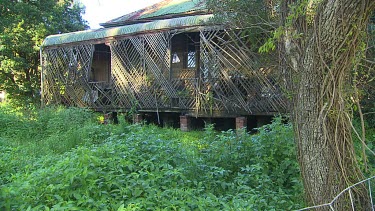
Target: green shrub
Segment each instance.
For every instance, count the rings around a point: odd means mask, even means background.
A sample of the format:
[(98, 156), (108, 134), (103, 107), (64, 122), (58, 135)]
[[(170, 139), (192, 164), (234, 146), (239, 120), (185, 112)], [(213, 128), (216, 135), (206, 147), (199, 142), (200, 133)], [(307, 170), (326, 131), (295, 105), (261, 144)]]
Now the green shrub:
[[(118, 125), (101, 125), (97, 123), (95, 113), (80, 109), (47, 108), (28, 116), (17, 115), (14, 113), (0, 112), (0, 124), (4, 124), (8, 128), (1, 130), (5, 135), (0, 137), (0, 169), (0, 209), (7, 210), (184, 210), (288, 210), (302, 207), (302, 188), (295, 153), (291, 125), (282, 123), (281, 118), (276, 118), (272, 124), (258, 129), (259, 133), (254, 135), (242, 134), (237, 135), (234, 131), (217, 132), (209, 125), (204, 131), (184, 133), (170, 128), (159, 128), (155, 126), (128, 125), (123, 122)], [(11, 117), (4, 121), (2, 116)], [(12, 134), (16, 129), (20, 134)], [(22, 139), (22, 134), (29, 139)]]

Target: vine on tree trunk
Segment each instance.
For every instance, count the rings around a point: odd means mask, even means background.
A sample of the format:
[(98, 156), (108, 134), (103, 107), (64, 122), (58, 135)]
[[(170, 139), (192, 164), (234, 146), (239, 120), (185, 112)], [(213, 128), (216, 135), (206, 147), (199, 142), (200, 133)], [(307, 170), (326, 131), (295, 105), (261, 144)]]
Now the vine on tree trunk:
[[(283, 1), (284, 14), (282, 19), (285, 31), (281, 47), (281, 69), (285, 73), (286, 83), (292, 92), (293, 117), (295, 132), (298, 148), (299, 160), (304, 181), (307, 200), (311, 205), (323, 204), (330, 200), (342, 190), (364, 178), (359, 168), (356, 158), (351, 133), (351, 120), (348, 115), (350, 111), (348, 105), (352, 88), (351, 73), (363, 39), (362, 35), (366, 28), (369, 16), (375, 8), (375, 2), (370, 0), (355, 1), (351, 0), (341, 0), (331, 1), (325, 0), (317, 2), (306, 0), (295, 3)], [(366, 194), (366, 189), (363, 185), (355, 191), (356, 204), (365, 209), (369, 206)], [(349, 205), (345, 198), (336, 204), (340, 211)]]

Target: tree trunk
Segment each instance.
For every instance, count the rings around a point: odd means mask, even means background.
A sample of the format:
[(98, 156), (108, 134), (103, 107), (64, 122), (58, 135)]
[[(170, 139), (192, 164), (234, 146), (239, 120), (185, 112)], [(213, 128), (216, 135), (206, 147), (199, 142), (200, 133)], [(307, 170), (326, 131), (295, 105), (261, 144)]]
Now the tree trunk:
[[(317, 205), (330, 202), (334, 197), (347, 187), (359, 181), (363, 178), (356, 159), (351, 134), (351, 127), (347, 101), (350, 97), (351, 84), (350, 80), (351, 72), (359, 52), (364, 33), (368, 22), (369, 16), (375, 8), (375, 0), (323, 0), (318, 3), (312, 4), (312, 0), (306, 2), (303, 15), (287, 11), (292, 2), (285, 0), (282, 5), (285, 33), (281, 47), (281, 64), (289, 90), (291, 90), (295, 135), (297, 143), (299, 159), (307, 200), (310, 205)], [(365, 210), (369, 207), (364, 187), (355, 191), (356, 206), (358, 210)], [(337, 203), (337, 210), (346, 210), (346, 206), (351, 206), (349, 198), (346, 196)], [(295, 18), (288, 25), (286, 17), (293, 13)]]

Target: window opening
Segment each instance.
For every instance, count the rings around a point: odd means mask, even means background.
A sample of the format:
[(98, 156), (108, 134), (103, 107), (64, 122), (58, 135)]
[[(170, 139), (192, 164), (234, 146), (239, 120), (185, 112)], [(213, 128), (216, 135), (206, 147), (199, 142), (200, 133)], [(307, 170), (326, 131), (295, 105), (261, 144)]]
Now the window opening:
[(199, 53), (200, 37), (198, 32), (191, 32), (189, 33), (183, 33), (175, 35), (172, 39), (171, 44), (171, 53), (172, 51), (171, 58), (171, 78), (195, 78), (197, 74), (199, 63)]

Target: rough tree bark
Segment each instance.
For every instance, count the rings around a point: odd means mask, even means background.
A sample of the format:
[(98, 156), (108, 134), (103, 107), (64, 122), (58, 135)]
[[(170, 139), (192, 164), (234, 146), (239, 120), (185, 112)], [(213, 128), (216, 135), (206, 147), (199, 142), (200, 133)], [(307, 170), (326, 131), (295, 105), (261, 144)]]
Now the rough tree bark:
[[(363, 40), (369, 17), (375, 8), (375, 0), (323, 0), (319, 1), (309, 0), (303, 1), (283, 0), (281, 7), (285, 33), (280, 46), (281, 58), (281, 68), (286, 77), (286, 84), (292, 98), (292, 115), (298, 149), (299, 161), (303, 178), (308, 205), (317, 205), (326, 203), (333, 199), (341, 190), (361, 180), (363, 176), (356, 160), (351, 134), (350, 118), (348, 114), (348, 107), (349, 91), (351, 87), (351, 72), (360, 49), (360, 45)], [(368, 204), (367, 198), (361, 189), (356, 191), (355, 197), (357, 206), (364, 210)], [(347, 198), (340, 201), (337, 206), (338, 210), (344, 210), (349, 204)], [(292, 11), (288, 8), (292, 5), (303, 8), (303, 13), (298, 14), (298, 10)]]

